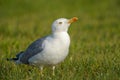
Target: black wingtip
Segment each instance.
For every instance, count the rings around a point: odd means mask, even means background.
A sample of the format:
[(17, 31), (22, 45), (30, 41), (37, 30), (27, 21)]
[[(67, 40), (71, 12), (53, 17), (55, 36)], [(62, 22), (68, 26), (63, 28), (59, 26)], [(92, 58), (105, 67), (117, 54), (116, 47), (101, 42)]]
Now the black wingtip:
[(12, 61), (14, 59), (10, 58), (5, 59), (8, 61)]
[(9, 61), (13, 61), (11, 60), (15, 61), (19, 59), (17, 58), (8, 58), (5, 60)]
[(12, 60), (18, 60), (18, 58), (12, 58)]
[(9, 61), (11, 59), (8, 58), (5, 60)]

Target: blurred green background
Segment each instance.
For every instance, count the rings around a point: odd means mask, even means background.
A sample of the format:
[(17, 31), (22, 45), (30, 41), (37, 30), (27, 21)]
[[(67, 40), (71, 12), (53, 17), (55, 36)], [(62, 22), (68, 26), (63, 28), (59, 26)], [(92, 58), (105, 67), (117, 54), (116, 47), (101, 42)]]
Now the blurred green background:
[[(51, 80), (49, 79), (56, 80), (119, 80), (120, 78), (120, 0), (49, 0), (51, 1), (45, 0), (0, 0), (0, 80)], [(7, 62), (5, 58), (11, 57), (15, 57), (15, 54), (22, 50), (25, 50), (30, 43), (38, 38), (48, 35), (51, 33), (51, 25), (53, 21), (57, 19), (62, 17), (67, 18), (71, 18), (75, 16), (79, 18), (79, 19), (76, 23), (72, 24), (69, 30), (69, 33), (71, 37), (71, 42), (70, 51), (69, 55), (65, 61), (57, 66), (56, 72), (56, 76), (53, 76), (49, 73), (51, 73), (51, 69), (46, 69), (44, 70), (44, 74), (43, 78), (39, 73), (40, 73), (38, 69), (34, 68), (34, 69), (29, 66), (22, 65), (18, 66), (11, 62)], [(29, 68), (32, 70), (31, 72), (27, 69)]]

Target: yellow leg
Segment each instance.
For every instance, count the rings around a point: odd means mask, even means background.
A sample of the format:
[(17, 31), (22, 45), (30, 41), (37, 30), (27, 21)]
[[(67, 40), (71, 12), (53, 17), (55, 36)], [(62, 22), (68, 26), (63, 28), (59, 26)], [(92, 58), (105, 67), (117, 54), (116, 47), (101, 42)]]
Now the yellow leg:
[(43, 66), (40, 66), (40, 72), (43, 77)]
[(53, 77), (55, 74), (55, 66), (52, 67), (53, 73)]

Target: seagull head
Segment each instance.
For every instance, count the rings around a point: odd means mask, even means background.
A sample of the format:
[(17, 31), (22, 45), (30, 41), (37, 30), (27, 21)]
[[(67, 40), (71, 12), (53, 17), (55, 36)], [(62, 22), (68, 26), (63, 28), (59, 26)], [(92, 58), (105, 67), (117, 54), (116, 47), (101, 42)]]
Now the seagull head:
[(76, 17), (74, 17), (70, 19), (62, 18), (55, 20), (52, 25), (52, 31), (55, 32), (67, 32), (69, 27), (71, 23), (75, 22), (79, 19)]

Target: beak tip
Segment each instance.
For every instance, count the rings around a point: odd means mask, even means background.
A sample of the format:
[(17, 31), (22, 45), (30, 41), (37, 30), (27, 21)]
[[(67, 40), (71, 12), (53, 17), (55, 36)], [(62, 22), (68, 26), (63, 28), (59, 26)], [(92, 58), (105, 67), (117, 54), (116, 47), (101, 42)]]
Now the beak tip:
[(73, 21), (77, 21), (79, 19), (77, 17), (73, 17)]
[(68, 23), (72, 23), (77, 21), (79, 19), (76, 17), (71, 18), (68, 22)]

